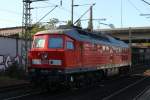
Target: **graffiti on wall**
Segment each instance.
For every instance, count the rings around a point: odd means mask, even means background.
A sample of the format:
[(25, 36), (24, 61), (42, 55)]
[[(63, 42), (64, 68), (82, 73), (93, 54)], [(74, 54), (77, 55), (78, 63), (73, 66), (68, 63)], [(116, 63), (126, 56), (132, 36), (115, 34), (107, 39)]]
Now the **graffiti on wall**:
[[(25, 50), (27, 49), (24, 49), (25, 45), (24, 47), (25, 41), (22, 39), (14, 38), (0, 37), (0, 46), (1, 44), (0, 51), (0, 71), (3, 70), (7, 69), (7, 68), (13, 64), (15, 62), (17, 62), (24, 67), (25, 63), (26, 63), (25, 60), (26, 54)], [(28, 49), (29, 49), (31, 42), (32, 41), (28, 41), (28, 45), (29, 45)], [(18, 55), (20, 56), (15, 56)]]
[(4, 55), (0, 55), (0, 70), (5, 70), (9, 67), (14, 63), (20, 64), (20, 60), (21, 61), (19, 56), (18, 55), (15, 57), (6, 56)]

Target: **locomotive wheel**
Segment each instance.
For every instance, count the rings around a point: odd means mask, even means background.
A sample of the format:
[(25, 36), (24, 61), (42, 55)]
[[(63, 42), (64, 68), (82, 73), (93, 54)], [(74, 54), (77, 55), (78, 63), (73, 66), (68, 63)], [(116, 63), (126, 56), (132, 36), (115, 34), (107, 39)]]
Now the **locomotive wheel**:
[(96, 81), (99, 82), (104, 78), (104, 71), (101, 70), (95, 73), (95, 75)]
[(46, 86), (46, 88), (48, 91), (52, 91), (53, 92), (58, 90), (62, 88), (62, 84), (61, 84), (57, 82), (50, 82), (52, 83), (48, 83)]
[(130, 74), (130, 70), (129, 67), (123, 67), (125, 68), (120, 68), (119, 70), (119, 74), (122, 75), (129, 75)]

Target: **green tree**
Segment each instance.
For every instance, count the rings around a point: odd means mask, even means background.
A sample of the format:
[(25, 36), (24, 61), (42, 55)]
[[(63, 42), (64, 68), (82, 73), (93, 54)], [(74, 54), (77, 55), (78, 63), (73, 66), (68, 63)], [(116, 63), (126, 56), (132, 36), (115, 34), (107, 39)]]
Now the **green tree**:
[(31, 35), (32, 35), (40, 31), (42, 31), (48, 29), (52, 29), (56, 28), (56, 24), (60, 22), (59, 21), (57, 18), (53, 18), (49, 20), (48, 24), (44, 25), (41, 23), (33, 24), (31, 30)]
[(72, 24), (71, 20), (68, 20), (66, 26), (72, 26)]
[(36, 24), (35, 23), (32, 27), (31, 32), (32, 35), (40, 31), (46, 30), (45, 29), (45, 25), (43, 25), (40, 23)]
[(81, 20), (79, 20), (76, 26), (81, 27), (82, 27), (81, 24)]
[(56, 28), (56, 24), (60, 23), (59, 22), (59, 19), (55, 18), (52, 18), (52, 20), (51, 18), (46, 26), (47, 29), (55, 29)]

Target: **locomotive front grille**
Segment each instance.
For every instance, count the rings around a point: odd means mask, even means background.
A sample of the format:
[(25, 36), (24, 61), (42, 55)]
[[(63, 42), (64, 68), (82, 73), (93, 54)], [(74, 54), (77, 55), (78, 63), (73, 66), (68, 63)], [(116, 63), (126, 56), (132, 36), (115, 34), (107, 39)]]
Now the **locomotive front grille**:
[(49, 64), (49, 60), (41, 60), (41, 64)]

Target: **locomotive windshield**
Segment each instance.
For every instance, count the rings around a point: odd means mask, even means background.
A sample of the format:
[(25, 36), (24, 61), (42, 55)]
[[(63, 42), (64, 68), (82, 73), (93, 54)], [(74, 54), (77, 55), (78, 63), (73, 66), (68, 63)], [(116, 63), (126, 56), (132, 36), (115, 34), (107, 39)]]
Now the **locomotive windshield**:
[(33, 48), (44, 48), (45, 42), (45, 38), (39, 37), (37, 39), (36, 37), (34, 41), (33, 42)]
[(57, 49), (58, 48), (63, 48), (63, 39), (60, 37), (50, 37), (49, 39), (49, 43), (48, 47), (51, 48)]

